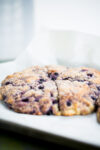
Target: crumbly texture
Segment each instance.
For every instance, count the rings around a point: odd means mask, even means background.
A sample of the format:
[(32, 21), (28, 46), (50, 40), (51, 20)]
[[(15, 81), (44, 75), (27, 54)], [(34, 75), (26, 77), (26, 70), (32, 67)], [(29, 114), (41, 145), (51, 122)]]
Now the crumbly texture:
[(79, 67), (81, 68), (68, 68), (64, 71), (62, 72), (58, 78), (58, 80), (62, 80), (60, 79), (65, 80), (75, 81), (82, 82), (87, 82), (88, 86), (89, 85), (93, 84), (100, 85), (100, 72), (95, 69), (83, 67)]
[(78, 82), (78, 81), (73, 82), (66, 80), (68, 81), (61, 80), (57, 80), (56, 82), (58, 87), (59, 95), (59, 108), (60, 106), (61, 115), (69, 116), (74, 115), (85, 115), (90, 113), (93, 112), (93, 111), (95, 107), (95, 101), (90, 97), (94, 94), (91, 90), (87, 84)]
[(23, 72), (15, 73), (12, 75), (6, 77), (6, 79), (2, 82), (1, 93), (1, 99), (3, 99), (8, 106), (17, 112), (32, 114), (40, 115), (44, 114), (51, 115), (49, 114), (59, 115), (58, 106), (58, 95), (57, 88), (54, 82), (48, 78), (47, 69), (44, 67), (35, 66), (25, 70)]
[[(57, 97), (57, 90), (55, 85), (54, 82), (50, 81), (43, 82), (42, 84), (37, 83), (39, 82), (33, 81), (31, 87), (27, 85), (22, 86), (18, 86), (8, 85), (4, 88), (3, 87), (4, 91), (2, 89), (3, 97), (3, 98), (6, 103), (9, 107), (13, 109), (17, 112), (33, 114), (41, 115), (42, 114), (48, 114), (48, 115), (53, 113), (53, 114), (57, 115), (58, 112), (57, 107), (56, 105), (58, 104)], [(54, 103), (55, 102), (57, 103)]]
[(49, 79), (47, 75), (47, 69), (44, 67), (34, 66), (32, 67), (31, 67), (22, 71), (23, 72), (17, 72), (11, 75), (9, 75), (4, 79), (6, 80), (2, 81), (2, 86), (5, 85), (11, 84), (12, 83), (14, 85), (19, 86), (23, 86), (25, 84), (29, 84), (27, 85), (32, 84), (33, 79), (35, 81), (40, 81), (38, 80), (43, 79), (47, 81)]
[[(62, 116), (63, 115), (81, 115), (85, 115), (93, 112), (96, 108), (100, 106), (100, 98), (99, 100), (100, 94), (100, 72), (96, 70), (91, 68), (81, 67), (79, 68), (68, 68), (60, 74), (56, 81), (58, 89), (59, 96), (59, 104)], [(97, 117), (98, 115), (99, 117), (100, 110), (98, 109)], [(97, 102), (98, 100), (98, 104)]]
[(58, 76), (62, 76), (60, 75), (68, 69), (68, 68), (64, 66), (58, 66), (54, 65), (56, 66), (52, 65), (54, 66), (50, 65), (52, 66), (48, 65), (50, 66), (46, 66), (47, 72), (49, 78), (54, 81), (58, 79), (60, 77)]
[[(45, 114), (48, 115), (63, 115), (67, 116), (76, 115), (84, 115), (92, 113), (95, 109), (95, 108), (100, 106), (99, 102), (100, 92), (100, 72), (94, 69), (82, 67), (80, 68), (68, 68), (64, 66), (52, 66), (48, 65), (50, 66), (39, 67), (41, 66), (34, 66), (24, 70), (22, 72), (18, 72), (8, 76), (5, 78), (0, 89), (0, 99), (4, 100), (5, 103), (12, 109), (17, 112), (30, 114), (41, 115)], [(98, 108), (98, 112), (97, 115), (99, 119), (100, 117), (100, 109)]]

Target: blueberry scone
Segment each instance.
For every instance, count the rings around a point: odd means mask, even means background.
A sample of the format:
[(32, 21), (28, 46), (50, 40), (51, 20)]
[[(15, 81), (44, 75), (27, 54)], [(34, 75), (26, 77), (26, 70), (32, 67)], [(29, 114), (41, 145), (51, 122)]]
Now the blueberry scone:
[(5, 100), (4, 101), (9, 107), (17, 112), (32, 114), (41, 115), (41, 114), (45, 114), (49, 115), (50, 114), (59, 115), (58, 104), (58, 93), (57, 88), (54, 82), (48, 78), (47, 69), (44, 67), (35, 66), (18, 73), (15, 73), (12, 75), (7, 76), (5, 80), (2, 82), (2, 86), (0, 91), (1, 99)]
[(84, 115), (92, 113), (95, 109), (97, 107), (98, 107), (98, 111), (97, 115), (99, 119), (100, 117), (100, 103), (99, 99), (100, 95), (100, 72), (94, 69), (82, 67), (78, 68), (68, 68), (64, 66), (52, 66), (48, 65), (50, 66), (39, 67), (41, 66), (34, 66), (27, 69), (21, 72), (15, 73), (6, 77), (4, 81), (3, 80), (2, 85), (0, 89), (0, 99), (3, 99), (6, 104), (11, 108), (17, 112), (24, 113), (40, 115), (45, 114), (62, 115), (66, 116), (75, 115)]
[[(83, 67), (79, 67), (81, 68), (68, 68), (64, 71), (62, 72), (58, 78), (58, 80), (68, 80), (73, 82), (76, 81), (81, 82), (85, 82), (89, 85), (95, 84), (95, 86), (99, 86), (100, 84), (100, 72), (95, 69)], [(99, 91), (99, 88), (98, 89)]]
[[(100, 72), (94, 69), (82, 67), (78, 68), (68, 68), (60, 74), (56, 81), (58, 89), (59, 99), (59, 104), (62, 116), (63, 115), (73, 115), (82, 114), (80, 115), (88, 114), (94, 111), (97, 105), (100, 105), (96, 102), (99, 100), (100, 94)], [(98, 112), (97, 115), (99, 119), (100, 117), (100, 108), (98, 108)]]
[(61, 115), (69, 116), (74, 115), (85, 115), (90, 113), (93, 112), (93, 111), (95, 107), (95, 102), (92, 98), (93, 95), (94, 97), (94, 91), (91, 90), (89, 86), (85, 83), (81, 83), (77, 81), (71, 82), (73, 81), (65, 80), (67, 81), (63, 80), (57, 80), (56, 82), (57, 84), (59, 96), (59, 105), (61, 113)]

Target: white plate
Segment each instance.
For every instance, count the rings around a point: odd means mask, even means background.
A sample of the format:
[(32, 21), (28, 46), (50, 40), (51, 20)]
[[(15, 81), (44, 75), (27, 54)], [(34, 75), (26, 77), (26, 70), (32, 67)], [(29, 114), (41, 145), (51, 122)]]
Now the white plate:
[(87, 144), (93, 145), (99, 147), (100, 147), (100, 125), (97, 123), (95, 114), (93, 114), (86, 116), (75, 116), (71, 117), (55, 116), (37, 116), (22, 114), (17, 113), (10, 110), (3, 105), (3, 103), (0, 103), (0, 117), (1, 121), (7, 122), (21, 126), (26, 127), (32, 130), (38, 130), (43, 132), (49, 133), (54, 135), (63, 137), (67, 139), (69, 138), (70, 139), (74, 140)]
[[(16, 124), (17, 125), (24, 128), (25, 127), (33, 132), (35, 132), (35, 130), (44, 133), (44, 136), (41, 138), (45, 138), (45, 133), (51, 134), (66, 139), (66, 144), (68, 140), (69, 139), (74, 140), (82, 143), (87, 144), (94, 146), (100, 147), (100, 124), (98, 124), (95, 113), (90, 115), (84, 116), (74, 116), (70, 117), (58, 116), (37, 116), (24, 114), (20, 114), (13, 111), (12, 111), (6, 107), (5, 106), (1, 101), (0, 104), (0, 118), (1, 122), (7, 122), (13, 125), (13, 127), (14, 129)], [(5, 64), (6, 65), (0, 65), (0, 80), (3, 80), (4, 77), (14, 71), (11, 70), (11, 65), (9, 62), (9, 65)], [(6, 72), (6, 68), (8, 68), (7, 72)], [(2, 72), (3, 69), (5, 72)], [(8, 71), (9, 69), (9, 73)], [(17, 130), (19, 130), (18, 128)], [(7, 127), (8, 129), (8, 126)], [(26, 133), (27, 135), (27, 132)], [(48, 137), (49, 139), (49, 136)]]

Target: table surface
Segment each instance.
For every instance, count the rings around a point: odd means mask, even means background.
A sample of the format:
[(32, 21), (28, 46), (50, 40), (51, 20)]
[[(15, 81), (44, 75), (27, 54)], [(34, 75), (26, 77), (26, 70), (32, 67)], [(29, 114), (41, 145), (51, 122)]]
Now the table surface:
[(61, 150), (65, 149), (63, 150), (72, 150), (71, 148), (63, 146), (48, 142), (37, 139), (22, 135), (22, 134), (17, 133), (9, 131), (2, 129), (0, 129), (0, 150), (50, 150), (55, 148), (56, 149)]

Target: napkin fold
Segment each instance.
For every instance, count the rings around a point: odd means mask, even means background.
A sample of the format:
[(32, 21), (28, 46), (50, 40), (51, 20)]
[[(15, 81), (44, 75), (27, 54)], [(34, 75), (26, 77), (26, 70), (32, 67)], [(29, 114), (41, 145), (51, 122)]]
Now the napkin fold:
[(100, 68), (100, 37), (95, 35), (90, 35), (88, 34), (75, 31), (54, 30), (53, 30), (44, 30), (34, 35), (34, 36), (33, 40), (32, 40), (27, 48), (21, 52), (21, 53), (14, 61), (0, 64), (0, 81), (4, 79), (6, 75), (10, 74), (14, 72), (20, 71), (24, 69), (33, 65), (48, 65), (59, 64), (69, 66), (88, 66)]
[(0, 81), (2, 81), (5, 77), (6, 76), (9, 74), (13, 73), (14, 72), (20, 71), (24, 69), (33, 65), (44, 65), (57, 64), (56, 55), (55, 57), (55, 52), (50, 48), (49, 37), (49, 33), (46, 31), (44, 31), (40, 33), (35, 36), (34, 36), (33, 40), (32, 40), (27, 48), (22, 52), (21, 53), (14, 61), (9, 62), (0, 64)]

